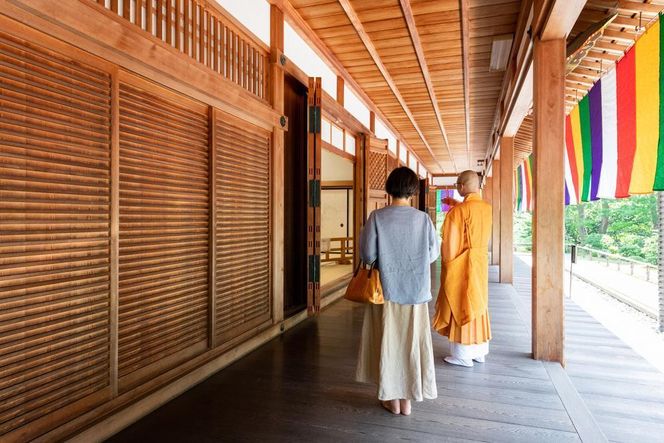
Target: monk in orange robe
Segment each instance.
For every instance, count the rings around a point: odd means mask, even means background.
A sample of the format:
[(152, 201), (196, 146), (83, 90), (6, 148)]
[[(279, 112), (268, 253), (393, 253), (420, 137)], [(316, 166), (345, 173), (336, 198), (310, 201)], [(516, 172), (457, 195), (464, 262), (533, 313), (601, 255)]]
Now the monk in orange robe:
[(464, 202), (446, 201), (452, 207), (447, 214), (443, 225), (441, 253), (442, 259), (441, 284), (437, 300), (433, 326), (436, 331), (450, 340), (450, 355), (445, 358), (446, 362), (457, 365), (472, 367), (474, 361), (483, 363), (488, 352), (488, 346), (491, 335), (488, 307), (488, 245), (491, 232), (492, 207), (480, 197), (479, 178), (475, 171), (465, 171), (459, 175), (456, 185), (459, 194), (464, 197)]

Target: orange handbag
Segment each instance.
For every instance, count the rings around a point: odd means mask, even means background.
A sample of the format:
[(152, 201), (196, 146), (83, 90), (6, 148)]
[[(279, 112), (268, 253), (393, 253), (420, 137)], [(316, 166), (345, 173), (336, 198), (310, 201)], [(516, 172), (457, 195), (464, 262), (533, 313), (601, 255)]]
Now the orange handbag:
[(354, 274), (346, 290), (344, 298), (351, 301), (361, 303), (383, 304), (384, 302), (382, 287), (380, 281), (379, 271), (375, 267), (375, 263), (371, 265), (368, 270), (361, 262)]

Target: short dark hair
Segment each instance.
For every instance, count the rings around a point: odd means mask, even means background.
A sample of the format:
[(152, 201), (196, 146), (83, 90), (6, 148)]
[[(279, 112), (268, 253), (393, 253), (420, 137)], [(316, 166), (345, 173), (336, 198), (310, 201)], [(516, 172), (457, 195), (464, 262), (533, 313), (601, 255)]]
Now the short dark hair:
[(399, 167), (392, 171), (386, 181), (385, 189), (388, 194), (394, 198), (407, 198), (412, 196), (417, 192), (419, 185), (419, 180), (416, 174), (409, 167)]

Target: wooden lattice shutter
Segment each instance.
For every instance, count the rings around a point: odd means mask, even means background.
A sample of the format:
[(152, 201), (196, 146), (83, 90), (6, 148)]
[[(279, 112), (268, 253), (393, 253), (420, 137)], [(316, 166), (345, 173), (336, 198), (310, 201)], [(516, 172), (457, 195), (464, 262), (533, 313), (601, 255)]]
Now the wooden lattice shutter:
[(110, 276), (110, 152), (111, 80), (109, 74), (0, 31), (0, 436), (27, 424), (32, 430), (18, 439), (49, 429), (84, 407), (90, 407), (110, 397), (109, 344)]
[(366, 151), (366, 163), (368, 191), (367, 207), (367, 216), (374, 210), (386, 206), (389, 202), (387, 193), (385, 191), (385, 185), (388, 174), (388, 159), (389, 157), (387, 144), (387, 140), (381, 140), (370, 136), (368, 147)]
[(388, 153), (387, 164), (386, 177), (388, 177), (392, 171), (398, 167), (398, 160), (396, 156), (394, 156), (390, 153)]
[(143, 81), (128, 79), (120, 83), (120, 217), (119, 276), (119, 372), (121, 388), (127, 388), (147, 377), (166, 370), (207, 348), (208, 270), (208, 114), (207, 107)]
[(270, 133), (229, 115), (217, 111), (215, 136), (216, 214), (216, 312), (215, 316), (217, 344), (222, 345), (271, 319), (271, 308), (270, 199)]

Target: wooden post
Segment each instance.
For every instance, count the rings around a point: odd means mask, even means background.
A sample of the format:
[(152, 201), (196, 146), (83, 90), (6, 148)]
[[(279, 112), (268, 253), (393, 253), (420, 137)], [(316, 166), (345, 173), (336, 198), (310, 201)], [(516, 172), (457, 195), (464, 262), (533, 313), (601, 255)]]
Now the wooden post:
[(375, 124), (376, 116), (374, 112), (372, 111), (370, 111), (370, 128), (371, 133), (375, 135)]
[[(284, 189), (284, 132), (282, 128), (276, 126), (273, 130), (272, 169), (272, 191), (271, 195), (272, 219), (272, 261), (273, 265), (272, 270), (273, 323), (283, 322), (284, 314)], [(270, 92), (271, 104), (276, 111), (283, 115), (284, 111), (284, 72), (280, 63), (280, 59), (284, 49), (284, 20), (283, 13), (274, 3), (271, 7), (270, 33), (271, 39), (271, 77)]]
[(366, 219), (366, 194), (367, 192), (365, 180), (365, 154), (366, 150), (365, 143), (365, 135), (360, 135), (356, 137), (356, 151), (354, 169), (354, 221), (353, 236), (354, 240), (353, 249), (353, 268), (359, 266), (359, 247), (360, 233)]
[(401, 148), (401, 143), (399, 139), (397, 139), (396, 142), (396, 163), (397, 167), (400, 167), (400, 154), (402, 147)]
[(484, 186), (482, 190), (482, 194), (483, 200), (490, 204), (492, 204), (492, 186), (493, 182), (491, 177), (487, 177)]
[(499, 281), (502, 283), (513, 283), (513, 172), (513, 163), (514, 139), (511, 137), (502, 137), (500, 149), (500, 183), (501, 187), (500, 194), (500, 239), (499, 243), (500, 259), (500, 276)]
[(344, 90), (344, 80), (341, 76), (337, 76), (337, 81), (336, 98), (337, 102), (343, 107), (345, 102), (344, 97), (345, 97)]
[(533, 192), (534, 198), (533, 233), (532, 302), (532, 335), (533, 355), (535, 359), (564, 363), (563, 348), (564, 333), (563, 274), (564, 208), (564, 160), (565, 138), (564, 126), (565, 110), (565, 71), (566, 47), (564, 37), (543, 41), (536, 37), (534, 45), (534, 85), (533, 98), (534, 138), (533, 142), (534, 150)]
[(500, 261), (500, 207), (501, 209), (500, 193), (501, 189), (500, 184), (500, 160), (494, 160), (492, 168), (492, 180), (493, 184), (492, 189), (492, 219), (491, 264), (494, 265), (499, 265)]
[[(492, 205), (493, 190), (492, 189), (493, 185), (493, 181), (491, 177), (487, 177), (484, 182), (484, 186), (482, 188), (482, 196), (484, 201), (491, 205)], [(492, 250), (492, 243), (493, 239), (490, 235), (488, 249), (489, 255)]]

